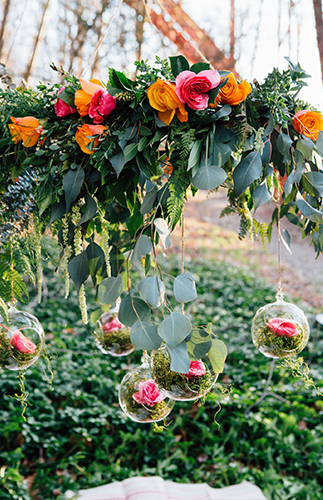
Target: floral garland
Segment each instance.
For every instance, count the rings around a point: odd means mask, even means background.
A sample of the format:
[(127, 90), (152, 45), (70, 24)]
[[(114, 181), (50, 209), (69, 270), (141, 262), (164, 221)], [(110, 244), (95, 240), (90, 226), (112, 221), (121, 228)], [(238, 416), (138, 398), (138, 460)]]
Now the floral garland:
[[(307, 76), (300, 67), (289, 62), (289, 69), (281, 73), (274, 69), (263, 84), (251, 86), (247, 81), (238, 82), (232, 72), (211, 70), (207, 63), (190, 64), (183, 56), (170, 57), (170, 62), (157, 60), (158, 68), (151, 68), (144, 62), (136, 63), (138, 75), (133, 81), (123, 73), (110, 68), (108, 84), (95, 80), (88, 81), (65, 74), (66, 86), (40, 84), (36, 89), (9, 89), (0, 93), (1, 154), (4, 162), (0, 172), (0, 192), (6, 194), (1, 198), (0, 227), (4, 248), (18, 230), (23, 232), (31, 211), (36, 212), (43, 232), (49, 224), (62, 246), (61, 263), (74, 282), (81, 300), (83, 317), (87, 318), (83, 284), (90, 275), (101, 305), (110, 305), (123, 293), (119, 316), (120, 321), (131, 329), (131, 341), (139, 349), (157, 349), (164, 339), (171, 354), (171, 370), (187, 374), (196, 346), (204, 346), (219, 370), (223, 365), (225, 356), (222, 344), (208, 331), (201, 335), (184, 314), (173, 310), (165, 296), (163, 273), (158, 264), (156, 246), (160, 242), (168, 249), (170, 233), (179, 222), (189, 187), (194, 195), (198, 189), (209, 190), (225, 187), (228, 194), (228, 206), (222, 214), (237, 213), (241, 216), (241, 236), (269, 238), (278, 219), (285, 217), (300, 228), (304, 235), (310, 235), (317, 254), (323, 251), (323, 174), (321, 170), (323, 151), (323, 119), (320, 113), (298, 100), (297, 95)], [(181, 304), (196, 298), (194, 278), (186, 272), (174, 279), (174, 299)], [(275, 206), (271, 223), (267, 226), (255, 218), (256, 208), (272, 199), (280, 203), (280, 210)], [(135, 293), (127, 284), (125, 295), (123, 276), (128, 284), (130, 268), (144, 262), (145, 276)], [(31, 205), (26, 211), (21, 184), (29, 181)], [(164, 320), (159, 324), (151, 319), (152, 312), (161, 306)], [(0, 291), (2, 302), (9, 300), (4, 286)], [(6, 195), (15, 188), (15, 204)], [(288, 245), (288, 234), (285, 230), (285, 238)], [(7, 261), (2, 257), (4, 270)]]

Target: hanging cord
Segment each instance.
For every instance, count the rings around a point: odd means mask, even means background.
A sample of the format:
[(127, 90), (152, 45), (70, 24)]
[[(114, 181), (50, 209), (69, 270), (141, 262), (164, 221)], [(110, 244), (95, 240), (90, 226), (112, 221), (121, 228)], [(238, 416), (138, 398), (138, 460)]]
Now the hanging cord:
[(283, 295), (282, 281), (281, 258), (281, 220), (280, 216), (281, 208), (280, 210), (281, 194), (280, 177), (278, 173), (276, 177), (278, 181), (278, 196), (276, 202), (277, 211), (278, 219), (277, 225), (278, 233), (277, 256), (278, 274), (278, 284), (277, 297), (282, 298), (284, 294)]
[(87, 72), (91, 69), (94, 63), (97, 54), (104, 41), (108, 34), (110, 30), (110, 28), (115, 17), (119, 11), (123, 2), (123, 0), (119, 0), (119, 1), (110, 19), (108, 24), (106, 24), (105, 28), (98, 40), (93, 52), (89, 60), (88, 65), (84, 71), (83, 72), (82, 76), (84, 77)]
[[(181, 274), (185, 273), (184, 272), (184, 251), (185, 243), (184, 238), (185, 234), (184, 219), (184, 207), (181, 216), (181, 228), (182, 232), (181, 237)], [(181, 303), (181, 313), (184, 314), (184, 303)]]

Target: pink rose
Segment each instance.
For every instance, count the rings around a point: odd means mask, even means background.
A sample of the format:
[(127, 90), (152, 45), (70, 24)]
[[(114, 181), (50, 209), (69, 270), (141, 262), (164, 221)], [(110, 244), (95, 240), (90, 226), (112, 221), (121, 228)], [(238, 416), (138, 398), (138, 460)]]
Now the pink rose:
[(205, 375), (206, 371), (206, 369), (204, 363), (200, 360), (196, 361), (190, 361), (190, 365), (189, 372), (188, 374), (182, 374), (189, 378), (195, 377), (196, 376), (200, 377)]
[(196, 74), (194, 72), (186, 70), (180, 73), (176, 78), (176, 93), (181, 102), (186, 103), (192, 110), (203, 110), (207, 108), (209, 97), (207, 94), (208, 91), (218, 86), (221, 80), (221, 78), (218, 72), (213, 70), (204, 70)]
[(30, 353), (34, 353), (36, 349), (36, 345), (21, 333), (21, 331), (17, 330), (13, 332), (9, 344), (16, 348), (17, 352), (29, 354)]
[(112, 96), (106, 91), (102, 89), (95, 91), (91, 99), (88, 114), (93, 119), (93, 123), (98, 124), (102, 123), (108, 115), (110, 115), (116, 106), (116, 97)]
[(164, 400), (166, 396), (160, 392), (157, 385), (153, 379), (148, 379), (139, 382), (138, 386), (139, 392), (134, 393), (132, 396), (135, 401), (139, 404), (151, 406), (151, 407), (160, 402)]
[(118, 319), (116, 316), (111, 322), (108, 322), (103, 325), (103, 328), (106, 333), (117, 331), (122, 329), (124, 326)]
[(276, 317), (277, 318), (273, 318), (269, 319), (267, 325), (271, 332), (276, 334), (280, 336), (292, 337), (293, 336), (300, 335), (296, 322), (292, 320), (285, 320), (284, 318)]
[[(67, 115), (72, 114), (76, 112), (76, 108), (74, 108), (66, 104), (62, 99), (58, 98), (54, 106), (54, 108), (55, 112), (58, 117), (64, 117)], [(64, 88), (65, 87), (61, 87), (58, 92), (57, 95), (58, 95), (63, 92)]]

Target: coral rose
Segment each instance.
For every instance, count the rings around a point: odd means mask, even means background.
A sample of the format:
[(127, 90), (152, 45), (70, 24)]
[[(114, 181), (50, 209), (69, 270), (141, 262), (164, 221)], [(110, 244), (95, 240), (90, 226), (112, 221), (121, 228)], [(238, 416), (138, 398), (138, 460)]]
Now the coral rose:
[[(64, 117), (77, 111), (76, 108), (74, 108), (65, 103), (62, 99), (58, 98), (57, 99), (54, 108), (55, 112), (58, 117)], [(58, 90), (57, 96), (62, 93), (65, 89), (66, 88), (62, 87)]]
[(267, 325), (271, 332), (277, 334), (278, 336), (282, 336), (289, 337), (300, 335), (300, 333), (297, 327), (297, 323), (295, 321), (291, 320), (285, 320), (284, 318), (276, 317), (277, 318), (273, 318), (269, 319)]
[(118, 319), (117, 317), (110, 322), (105, 323), (103, 326), (104, 331), (107, 333), (114, 332), (122, 329), (124, 326)]
[(170, 124), (175, 114), (181, 122), (187, 122), (188, 116), (184, 104), (180, 101), (176, 93), (176, 88), (173, 82), (158, 80), (147, 89), (147, 94), (151, 107), (158, 110), (158, 116), (166, 125)]
[(107, 91), (101, 89), (95, 91), (91, 99), (88, 113), (91, 119), (92, 118), (94, 123), (97, 124), (102, 123), (108, 115), (110, 115), (116, 106), (116, 98), (110, 95)]
[(204, 363), (200, 360), (196, 361), (190, 361), (190, 366), (188, 374), (182, 374), (189, 378), (196, 377), (196, 376), (200, 377), (205, 375), (206, 371), (206, 369)]
[(75, 105), (80, 115), (84, 116), (88, 115), (89, 110), (92, 97), (96, 91), (104, 89), (100, 81), (93, 79), (87, 81), (82, 78), (80, 78), (81, 85), (81, 89), (76, 91), (75, 96)]
[(207, 92), (218, 86), (221, 80), (219, 73), (213, 70), (203, 70), (197, 74), (191, 71), (186, 70), (181, 72), (176, 78), (176, 92), (180, 100), (194, 110), (202, 110), (208, 107), (208, 103), (209, 97)]
[(316, 140), (318, 136), (319, 131), (323, 130), (323, 119), (321, 113), (313, 111), (307, 110), (303, 110), (296, 113), (292, 120), (293, 128), (299, 133), (303, 135), (308, 138)]
[(223, 77), (222, 76), (222, 81), (227, 78), (228, 79), (225, 85), (220, 89), (214, 105), (210, 105), (210, 107), (215, 107), (218, 103), (233, 105), (231, 106), (237, 105), (244, 101), (247, 96), (251, 93), (252, 89), (251, 85), (245, 80), (240, 83), (237, 82), (233, 73), (232, 72)]
[(17, 331), (14, 331), (10, 339), (9, 345), (13, 346), (18, 351), (21, 353), (29, 354), (30, 353), (34, 353), (36, 350), (36, 345), (25, 336), (22, 334), (20, 330), (15, 330)]
[[(92, 136), (103, 134), (106, 129), (106, 127), (102, 125), (97, 125), (83, 124), (83, 127), (77, 127), (78, 129), (75, 135), (75, 139), (78, 144), (83, 152), (87, 154), (92, 154), (96, 151), (100, 141)], [(94, 144), (91, 149), (88, 147), (90, 144)]]
[(34, 117), (30, 116), (25, 116), (27, 117), (17, 118), (11, 117), (11, 121), (14, 123), (8, 125), (10, 132), (12, 136), (12, 140), (15, 144), (22, 140), (24, 147), (32, 147), (36, 144), (43, 129), (38, 120)]
[(167, 397), (163, 394), (162, 394), (157, 385), (153, 379), (148, 379), (138, 382), (138, 389), (140, 390), (132, 395), (133, 399), (139, 404), (151, 406), (151, 407), (160, 402), (164, 400)]

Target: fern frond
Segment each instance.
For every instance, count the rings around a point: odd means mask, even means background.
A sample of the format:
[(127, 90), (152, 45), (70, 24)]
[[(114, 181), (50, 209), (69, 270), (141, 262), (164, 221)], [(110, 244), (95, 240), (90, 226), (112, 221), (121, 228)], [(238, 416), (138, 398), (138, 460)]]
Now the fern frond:
[(174, 173), (170, 179), (168, 185), (170, 195), (167, 200), (167, 211), (170, 223), (172, 230), (174, 229), (177, 223), (180, 219), (182, 212), (184, 206), (187, 198), (186, 191), (189, 186), (190, 182), (187, 174), (180, 169), (177, 169)]
[(237, 214), (238, 212), (238, 211), (236, 207), (228, 206), (221, 211), (220, 218), (233, 214)]

